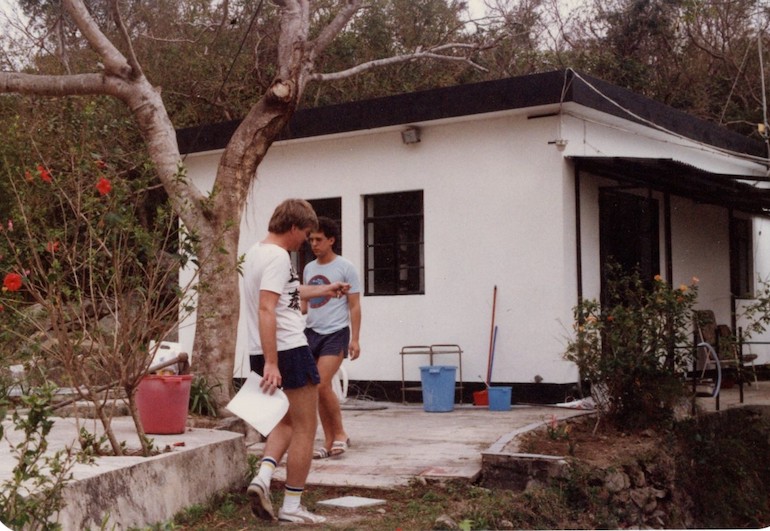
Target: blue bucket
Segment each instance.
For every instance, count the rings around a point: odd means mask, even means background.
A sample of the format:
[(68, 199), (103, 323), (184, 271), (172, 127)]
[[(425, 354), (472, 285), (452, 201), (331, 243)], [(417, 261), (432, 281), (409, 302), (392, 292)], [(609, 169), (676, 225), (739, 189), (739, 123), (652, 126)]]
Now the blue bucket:
[(420, 367), (424, 410), (427, 412), (448, 412), (454, 410), (455, 379), (456, 367), (452, 366), (446, 366), (434, 365)]
[(489, 410), (500, 411), (506, 411), (511, 409), (512, 395), (512, 387), (501, 386), (499, 387), (489, 387), (488, 390)]

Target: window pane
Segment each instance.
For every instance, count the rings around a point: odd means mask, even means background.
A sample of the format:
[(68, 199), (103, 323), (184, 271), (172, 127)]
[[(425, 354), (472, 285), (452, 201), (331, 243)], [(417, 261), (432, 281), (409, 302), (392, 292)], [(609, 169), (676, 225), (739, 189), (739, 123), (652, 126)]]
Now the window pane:
[(423, 218), (423, 191), (391, 193), (365, 196), (365, 292), (368, 296), (374, 294), (385, 295), (424, 293)]
[[(335, 242), (333, 249), (336, 254), (342, 255), (342, 242), (343, 232), (341, 220), (341, 197), (317, 199), (309, 199), (308, 201), (313, 207), (318, 217), (326, 217), (332, 219), (337, 223), (339, 230), (339, 237)], [(315, 259), (309, 244), (307, 241), (297, 253), (297, 260), (295, 267), (301, 279), (306, 264)]]
[(751, 298), (753, 295), (753, 272), (752, 253), (753, 245), (751, 220), (739, 218), (731, 218), (730, 225), (730, 258), (731, 290), (734, 296)]

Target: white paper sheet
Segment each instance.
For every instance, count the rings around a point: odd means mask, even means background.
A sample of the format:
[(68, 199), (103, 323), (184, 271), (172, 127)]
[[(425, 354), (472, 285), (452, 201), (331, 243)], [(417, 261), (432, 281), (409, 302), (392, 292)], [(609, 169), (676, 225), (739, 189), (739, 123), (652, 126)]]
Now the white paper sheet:
[(286, 414), (289, 406), (288, 399), (282, 390), (278, 389), (271, 395), (266, 393), (260, 388), (261, 376), (252, 371), (242, 386), (225, 408), (252, 426), (261, 434), (266, 437)]

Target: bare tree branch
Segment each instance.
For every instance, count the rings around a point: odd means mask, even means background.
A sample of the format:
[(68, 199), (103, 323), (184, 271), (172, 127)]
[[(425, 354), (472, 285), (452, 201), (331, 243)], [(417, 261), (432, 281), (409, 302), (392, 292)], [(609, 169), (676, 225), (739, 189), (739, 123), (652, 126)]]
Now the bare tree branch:
[(47, 96), (90, 95), (110, 95), (121, 98), (123, 97), (125, 88), (119, 80), (95, 73), (68, 75), (37, 75), (12, 72), (0, 72), (0, 93), (10, 93), (31, 94)]
[(60, 59), (64, 67), (67, 74), (71, 74), (71, 70), (69, 62), (69, 59), (63, 36), (64, 26), (62, 18), (61, 16), (57, 18), (54, 29), (57, 47), (56, 52), (57, 55)]
[(111, 0), (111, 8), (113, 15), (115, 24), (127, 47), (129, 56), (128, 61), (132, 69), (132, 77), (135, 79), (140, 76), (144, 75), (143, 71), (135, 52), (132, 41), (125, 26), (123, 18), (121, 14), (117, 0)]
[(63, 4), (68, 13), (73, 17), (77, 26), (96, 53), (103, 59), (106, 71), (110, 74), (127, 79), (131, 76), (131, 67), (126, 59), (123, 55), (102, 32), (94, 20), (81, 0), (63, 0)]
[(460, 56), (445, 55), (437, 52), (457, 48), (463, 48), (476, 50), (480, 49), (477, 45), (456, 43), (438, 46), (427, 50), (419, 49), (413, 53), (400, 55), (382, 59), (379, 59), (360, 64), (342, 71), (331, 73), (315, 73), (310, 75), (308, 79), (310, 80), (323, 82), (344, 79), (371, 69), (410, 61), (427, 59), (460, 62), (465, 63), (483, 72), (488, 72), (486, 68), (473, 61), (468, 57)]
[(309, 43), (312, 50), (313, 59), (322, 53), (344, 28), (359, 9), (361, 5), (361, 0), (347, 0), (345, 5), (336, 15), (330, 24), (325, 27), (314, 41)]

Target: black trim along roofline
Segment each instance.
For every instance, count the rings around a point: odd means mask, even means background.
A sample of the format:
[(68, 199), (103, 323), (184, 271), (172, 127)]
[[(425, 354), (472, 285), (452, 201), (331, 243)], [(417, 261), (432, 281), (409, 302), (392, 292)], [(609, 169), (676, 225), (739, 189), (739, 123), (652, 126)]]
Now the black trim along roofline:
[[(767, 156), (764, 144), (760, 142), (627, 90), (583, 74), (578, 75), (568, 69), (478, 83), (454, 86), (314, 108), (301, 109), (296, 112), (279, 140), (298, 139), (377, 128), (568, 102), (572, 102), (638, 123), (651, 122), (672, 132), (715, 147), (761, 157)], [(177, 130), (177, 137), (181, 153), (186, 154), (225, 148), (241, 120), (235, 120)]]

